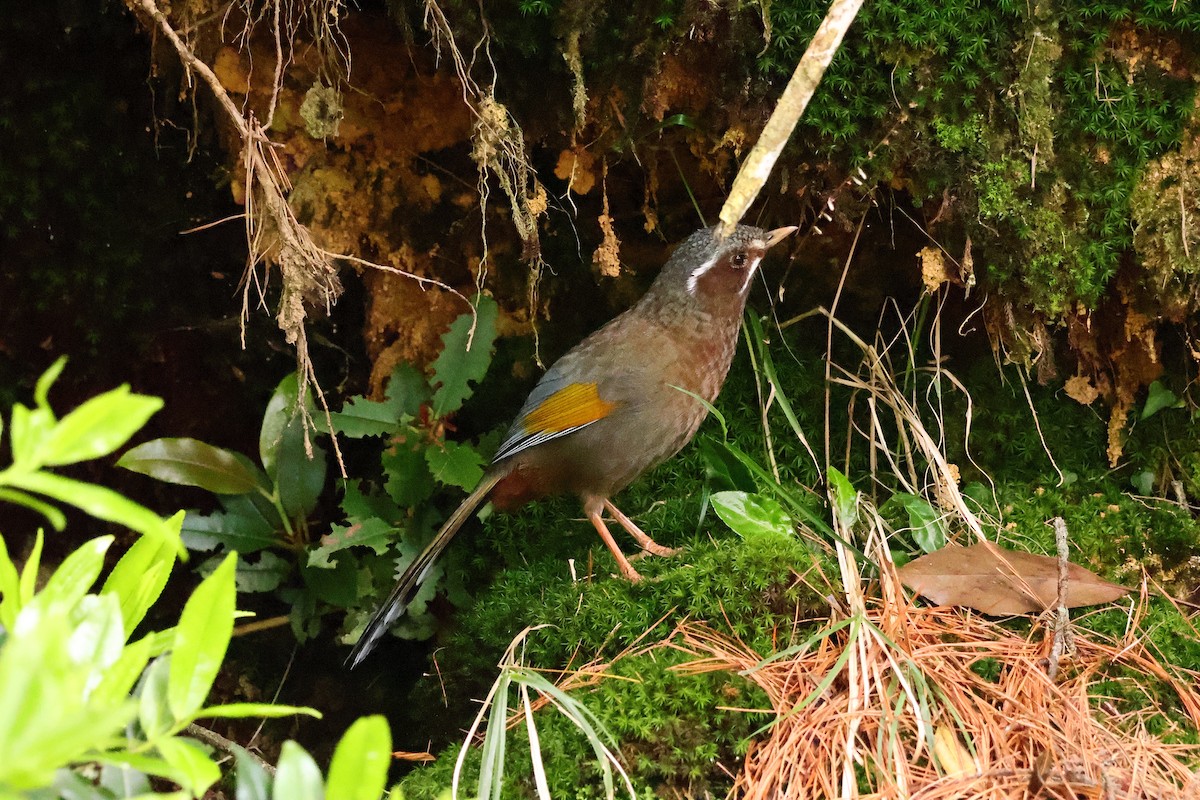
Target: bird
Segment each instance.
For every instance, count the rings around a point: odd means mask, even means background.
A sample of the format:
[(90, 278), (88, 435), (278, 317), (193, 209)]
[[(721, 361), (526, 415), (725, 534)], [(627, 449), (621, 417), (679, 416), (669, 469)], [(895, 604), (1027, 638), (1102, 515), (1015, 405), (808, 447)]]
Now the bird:
[(345, 662), (351, 669), (361, 663), (389, 627), (403, 614), (432, 566), (465, 521), (486, 498), (499, 510), (511, 510), (531, 500), (559, 493), (579, 496), (586, 516), (612, 554), (622, 575), (633, 583), (642, 578), (618, 546), (602, 515), (606, 512), (648, 553), (665, 556), (678, 552), (657, 543), (614, 505), (611, 498), (644, 472), (673, 456), (693, 437), (723, 385), (733, 357), (752, 278), (768, 250), (798, 230), (794, 226), (768, 230), (740, 224), (723, 237), (714, 226), (696, 231), (677, 247), (640, 301), (574, 346), (547, 370), (528, 396), (476, 487), (450, 516), (421, 553), (405, 569), (385, 602), (376, 610)]

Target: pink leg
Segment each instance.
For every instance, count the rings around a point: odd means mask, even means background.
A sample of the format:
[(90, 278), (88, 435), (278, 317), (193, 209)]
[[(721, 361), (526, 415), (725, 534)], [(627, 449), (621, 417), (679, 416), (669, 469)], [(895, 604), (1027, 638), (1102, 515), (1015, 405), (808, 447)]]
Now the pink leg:
[[(637, 582), (641, 580), (641, 576), (633, 567), (618, 546), (602, 518), (599, 507), (590, 507), (585, 509), (589, 519), (606, 545), (614, 555), (621, 573), (631, 582)], [(593, 506), (590, 502), (587, 506)]]
[(668, 548), (658, 544), (630, 519), (624, 515), (610, 500), (604, 499), (604, 507), (615, 519), (637, 542), (643, 550), (658, 556), (673, 556), (682, 551), (677, 548)]

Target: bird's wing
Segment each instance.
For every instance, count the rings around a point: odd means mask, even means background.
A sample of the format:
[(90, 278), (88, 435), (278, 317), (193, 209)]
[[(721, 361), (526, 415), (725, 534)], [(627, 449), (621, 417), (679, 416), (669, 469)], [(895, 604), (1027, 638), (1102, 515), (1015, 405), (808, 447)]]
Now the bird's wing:
[(596, 382), (568, 381), (564, 375), (551, 369), (533, 390), (496, 453), (493, 461), (499, 461), (541, 443), (570, 434), (606, 417), (618, 407), (618, 401), (606, 398)]

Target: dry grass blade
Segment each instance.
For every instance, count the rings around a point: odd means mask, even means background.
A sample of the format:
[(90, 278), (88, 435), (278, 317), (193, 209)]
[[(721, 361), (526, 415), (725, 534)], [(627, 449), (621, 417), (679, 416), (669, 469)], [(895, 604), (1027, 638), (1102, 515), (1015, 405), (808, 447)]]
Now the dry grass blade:
[[(1200, 725), (1200, 700), (1194, 683), (1173, 679), (1132, 632), (1120, 643), (1079, 637), (1069, 676), (1056, 685), (1044, 671), (1051, 638), (1023, 638), (997, 624), (967, 613), (944, 608), (918, 608), (899, 597), (868, 604), (858, 633), (846, 625), (793, 657), (767, 662), (741, 642), (696, 622), (682, 624), (674, 644), (696, 658), (682, 668), (690, 672), (721, 670), (742, 673), (765, 690), (778, 717), (765, 738), (752, 746), (733, 794), (743, 798), (813, 797), (1024, 798), (1035, 785), (1048, 797), (1195, 798), (1200, 781), (1189, 765), (1200, 759), (1200, 745), (1169, 745), (1147, 733), (1143, 712), (1120, 715), (1098, 711), (1094, 686), (1114, 663), (1128, 667), (1131, 674), (1165, 678), (1190, 716), (1192, 736)], [(859, 674), (853, 677), (844, 653), (856, 649)], [(851, 785), (845, 783), (847, 754), (854, 753)], [(818, 699), (796, 708), (823, 685)]]

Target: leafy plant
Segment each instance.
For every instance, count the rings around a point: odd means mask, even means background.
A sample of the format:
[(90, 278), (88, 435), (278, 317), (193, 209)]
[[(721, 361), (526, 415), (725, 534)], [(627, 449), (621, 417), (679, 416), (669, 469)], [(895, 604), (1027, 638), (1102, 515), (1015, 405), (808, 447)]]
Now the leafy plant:
[[(489, 367), (495, 334), (496, 303), (481, 297), (473, 314), (461, 315), (443, 337), (443, 349), (428, 379), (408, 364), (394, 370), (384, 400), (352, 397), (326, 420), (312, 409), (310, 397), (301, 408), (296, 375), (284, 377), (268, 404), (260, 429), (258, 464), (241, 454), (191, 439), (158, 439), (129, 450), (118, 463), (123, 467), (172, 483), (197, 486), (216, 494), (222, 510), (208, 515), (189, 511), (183, 525), (183, 541), (190, 550), (213, 554), (200, 568), (210, 571), (226, 552), (238, 551), (237, 588), (245, 592), (278, 591), (292, 606), (292, 628), (301, 637), (315, 633), (325, 612), (332, 608), (350, 610), (351, 628), (364, 624), (377, 599), (433, 533), (437, 519), (431, 502), (439, 485), (472, 489), (483, 473), (485, 459), (477, 447), (444, 439), (447, 419), (462, 406)], [(320, 431), (355, 439), (379, 440), (379, 478), (344, 482), (340, 505), (341, 522), (314, 522), (326, 482), (327, 454), (306, 432), (304, 419), (316, 419)], [(426, 638), (433, 633), (433, 618), (423, 610), (440, 584), (447, 586), (451, 599), (460, 602), (466, 597), (454, 575), (443, 581), (444, 565), (437, 566), (397, 631), (411, 638)]]
[[(114, 536), (92, 538), (66, 557), (37, 590), (42, 574), (43, 534), (39, 532), (23, 565), (17, 566), (0, 537), (0, 798), (41, 797), (103, 798), (124, 797), (202, 797), (223, 775), (210, 749), (188, 734), (197, 719), (321, 715), (312, 709), (260, 703), (206, 704), (229, 644), (235, 618), (234, 553), (229, 554), (193, 592), (174, 627), (133, 636), (164, 589), (177, 558), (182, 514), (165, 521), (108, 489), (61, 478), (43, 469), (105, 455), (126, 441), (162, 403), (158, 399), (129, 394), (126, 386), (91, 399), (59, 421), (48, 406), (47, 393), (64, 366), (60, 359), (38, 382), (34, 410), (15, 405), (12, 416), (13, 464), (2, 471), (5, 499), (40, 511), (52, 522), (60, 522), (61, 511), (25, 493), (34, 492), (78, 505), (99, 518), (136, 524), (143, 535), (117, 562), (94, 592)], [(381, 717), (357, 721), (339, 746), (329, 773), (328, 797), (378, 797), (384, 790), (391, 738)], [(293, 743), (286, 743), (274, 783), (274, 797), (320, 796), (325, 784), (310, 757)], [(238, 748), (238, 796), (271, 797), (271, 782), (246, 753)], [(180, 788), (170, 793), (151, 792), (150, 777)]]

